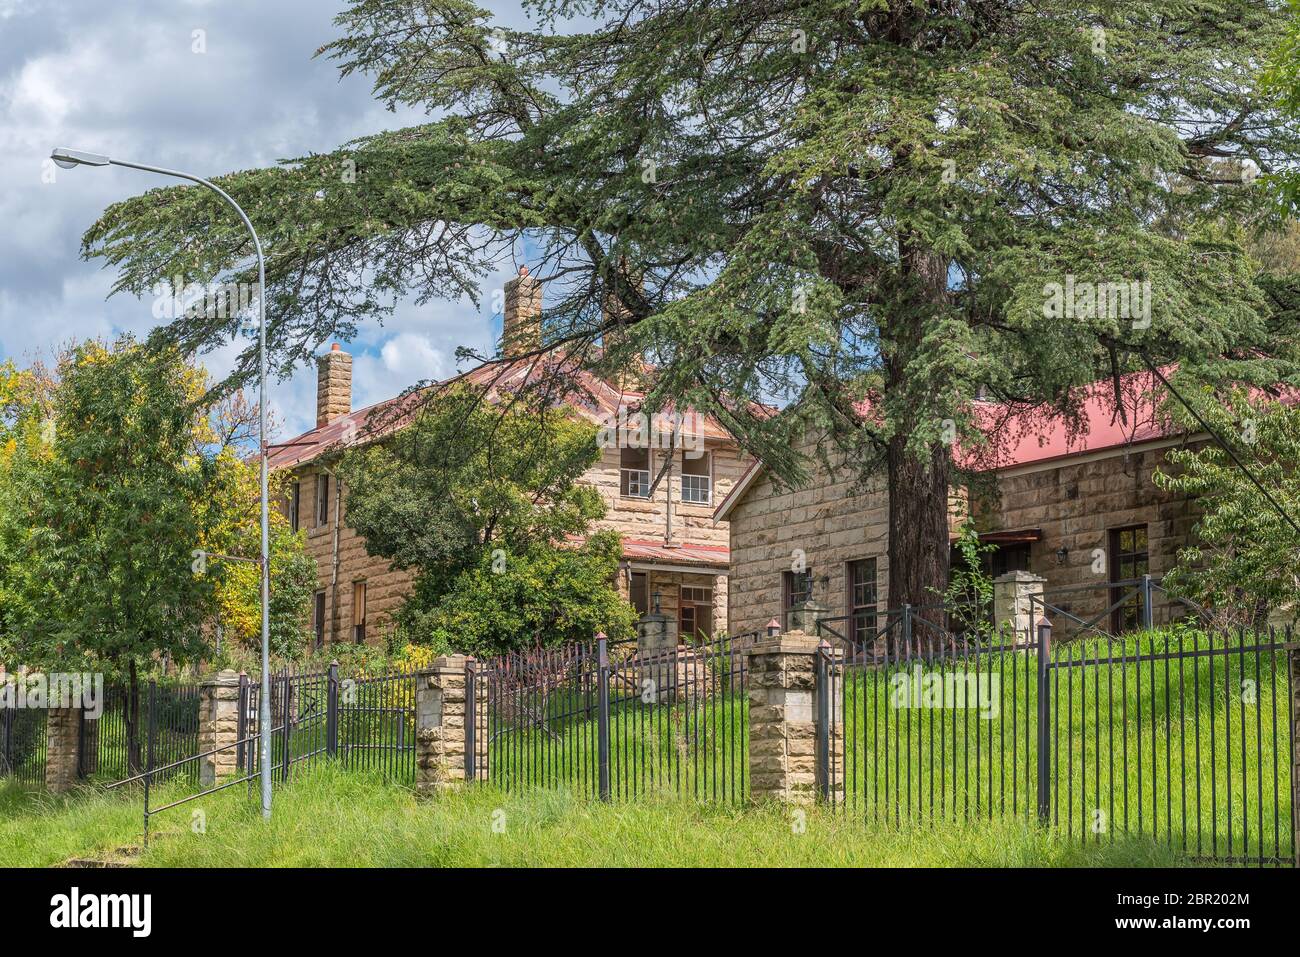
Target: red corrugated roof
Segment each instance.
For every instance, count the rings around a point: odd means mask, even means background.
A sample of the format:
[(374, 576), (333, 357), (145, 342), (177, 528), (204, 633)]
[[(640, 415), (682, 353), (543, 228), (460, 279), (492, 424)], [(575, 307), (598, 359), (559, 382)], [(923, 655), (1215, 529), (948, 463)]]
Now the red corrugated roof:
[(647, 541), (624, 538), (623, 543), (623, 555), (625, 559), (647, 561), (665, 564), (698, 564), (704, 566), (727, 568), (729, 562), (729, 547), (718, 545), (688, 544), (667, 545), (662, 541)]
[[(360, 441), (367, 441), (409, 422), (423, 395), (433, 389), (463, 381), (487, 389), (490, 395), (507, 394), (543, 380), (548, 374), (559, 373), (554, 381), (568, 381), (573, 384), (565, 394), (556, 394), (555, 403), (568, 405), (595, 423), (613, 422), (621, 409), (634, 412), (644, 400), (644, 393), (619, 386), (581, 369), (562, 354), (554, 354), (546, 357), (486, 363), (436, 386), (392, 399), (358, 410), (294, 438), (271, 446), (269, 460), (271, 469), (291, 468), (309, 461), (328, 451)], [(707, 441), (729, 442), (731, 436), (716, 420), (688, 409), (681, 421), (683, 437), (688, 440), (700, 437)], [(670, 406), (660, 412), (656, 418), (675, 415), (677, 410)]]
[[(661, 540), (646, 540), (622, 538), (623, 558), (630, 561), (641, 561), (659, 564), (699, 565), (703, 568), (715, 568), (726, 569), (729, 564), (729, 547), (725, 545), (712, 545), (692, 543), (675, 543), (669, 546)], [(577, 547), (587, 540), (584, 536), (570, 534), (565, 536), (567, 541)]]
[[(1094, 383), (1080, 390), (1078, 418), (1068, 419), (1049, 410), (1022, 411), (1001, 403), (977, 402), (973, 411), (981, 430), (990, 439), (984, 447), (954, 450), (957, 463), (976, 471), (995, 471), (1112, 449), (1174, 435), (1178, 431), (1158, 414), (1162, 395), (1153, 376), (1146, 372), (1125, 375), (1120, 380), (1120, 402), (1125, 412), (1122, 419), (1116, 411), (1114, 383), (1107, 381)], [(714, 511), (715, 520), (723, 520), (761, 473), (761, 462), (755, 462)], [(857, 404), (859, 415), (870, 417), (873, 404), (866, 400)]]
[(957, 462), (976, 471), (992, 471), (1107, 450), (1175, 435), (1178, 430), (1158, 413), (1163, 397), (1154, 376), (1144, 372), (1121, 376), (1117, 404), (1114, 384), (1110, 381), (1093, 383), (1079, 391), (1079, 415), (1071, 420), (1045, 410), (1019, 411), (998, 403), (977, 403), (975, 413), (980, 428), (990, 441), (982, 448), (956, 451)]

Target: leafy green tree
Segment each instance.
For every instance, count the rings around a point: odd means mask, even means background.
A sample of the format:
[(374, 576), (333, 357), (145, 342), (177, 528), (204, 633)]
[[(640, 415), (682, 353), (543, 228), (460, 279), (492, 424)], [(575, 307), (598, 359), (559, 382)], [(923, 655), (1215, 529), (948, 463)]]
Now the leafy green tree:
[[(299, 659), (308, 649), (308, 615), (318, 583), (317, 564), (306, 548), (306, 531), (292, 532), (286, 515), (274, 507), (271, 512), (270, 565), (270, 652), (280, 659)], [(256, 460), (244, 461), (228, 453), (217, 457), (220, 493), (211, 500), (216, 523), (207, 540), (219, 554), (249, 557), (260, 554), (260, 469)], [(258, 651), (261, 643), (261, 598), (260, 565), (248, 563), (232, 563), (219, 558), (212, 561), (220, 567), (216, 580), (214, 621), (221, 625), (224, 642), (235, 642), (243, 652)], [(272, 482), (272, 496), (281, 495), (283, 482)]]
[(29, 602), (37, 601), (41, 583), (31, 578), (32, 569), (22, 560), (26, 545), (35, 531), (28, 517), (37, 471), (48, 457), (53, 434), (50, 406), (51, 379), (42, 369), (19, 370), (10, 360), (0, 365), (0, 649), (4, 646), (6, 634), (12, 634), (20, 622), (31, 614)]
[(340, 462), (349, 524), (365, 539), (368, 550), (418, 574), (414, 589), (398, 616), (407, 638), (453, 650), (480, 653), (590, 639), (597, 630), (621, 639), (632, 634), (633, 611), (615, 586), (621, 548), (618, 535), (607, 530), (588, 535), (591, 525), (604, 516), (604, 504), (597, 490), (574, 483), (599, 457), (595, 427), (563, 409), (512, 406), (500, 413), (471, 388), (461, 387), (435, 398), (408, 425), (379, 443), (348, 451)]
[(622, 550), (618, 534), (607, 530), (593, 533), (581, 548), (535, 543), (519, 549), (483, 549), (477, 553), (478, 565), (460, 568), (439, 590), (431, 576), (421, 576), (411, 599), (402, 607), (397, 618), (404, 634), (417, 643), (427, 643), (438, 650), (487, 655), (529, 647), (543, 647), (571, 641), (589, 642), (601, 630), (615, 640), (634, 636), (634, 611), (614, 586)]
[[(1274, 503), (1300, 524), (1300, 409), (1269, 396), (1240, 389), (1220, 391), (1207, 384), (1196, 390), (1179, 390), (1270, 494), (1272, 503), (1217, 442), (1167, 451), (1168, 465), (1153, 476), (1158, 487), (1189, 497), (1202, 513), (1194, 528), (1194, 542), (1179, 551), (1177, 567), (1165, 576), (1165, 586), (1173, 593), (1192, 599), (1225, 624), (1263, 625), (1271, 611), (1285, 611), (1293, 622), (1300, 611), (1300, 534), (1279, 512)], [(1180, 408), (1176, 416), (1190, 433), (1200, 430), (1194, 419)]]
[[(33, 529), (21, 559), (30, 569), (26, 581), (40, 583), (39, 604), (28, 602), (30, 616), (6, 636), (6, 657), (39, 667), (71, 666), (127, 676), (130, 688), (126, 713), (128, 741), (138, 742), (139, 674), (156, 654), (181, 662), (197, 659), (204, 651), (203, 625), (211, 606), (215, 578), (194, 573), (192, 553), (205, 534), (202, 505), (213, 486), (214, 462), (194, 454), (194, 372), (175, 353), (150, 355), (126, 339), (110, 350), (95, 342), (76, 347), (61, 362), (53, 400), (56, 430), (49, 461), (37, 470), (29, 515)], [(132, 766), (139, 765), (138, 745), (132, 749)]]
[[(31, 374), (25, 391), (10, 385), (0, 451), (0, 661), (37, 667), (100, 671), (129, 682), (125, 713), (133, 768), (139, 764), (139, 694), (141, 674), (165, 657), (178, 664), (199, 662), (212, 652), (212, 629), (223, 612), (238, 621), (261, 615), (256, 565), (228, 563), (214, 555), (257, 556), (257, 474), (214, 429), (205, 375), (174, 351), (149, 351), (126, 337), (110, 347), (94, 342), (72, 348), (59, 363), (57, 381), (33, 399)], [(288, 535), (285, 527), (272, 557), (273, 621), (281, 645), (301, 637), (315, 572), (300, 537)]]
[[(952, 442), (975, 443), (973, 404), (980, 396), (1075, 416), (1080, 385), (1139, 367), (1138, 353), (1261, 383), (1294, 375), (1292, 336), (1278, 334), (1297, 300), (1262, 296), (1240, 233), (1279, 215), (1273, 174), (1294, 163), (1298, 136), (1281, 93), (1258, 76), (1294, 21), (1277, 0), (1129, 0), (1098, 5), (1058, 0), (924, 4), (815, 0), (794, 7), (751, 0), (570, 0), (535, 3), (536, 29), (504, 30), (468, 0), (353, 0), (337, 20), (345, 35), (322, 49), (346, 74), (370, 74), (382, 102), (441, 112), (444, 118), (220, 181), (264, 228), (275, 308), (269, 337), (282, 369), (391, 308), (396, 297), (477, 295), (482, 273), (525, 241), (539, 252), (534, 272), (547, 280), (547, 342), (600, 369), (620, 368), (647, 352), (650, 407), (681, 401), (713, 413), (779, 476), (796, 481), (808, 467), (799, 442), (811, 421), (869, 472), (884, 470), (890, 486), (889, 605), (920, 604), (946, 587)], [(163, 189), (109, 208), (84, 237), (84, 251), (119, 267), (118, 288), (139, 292), (166, 275), (210, 280), (249, 254), (243, 231), (201, 189)], [(228, 340), (232, 323), (190, 316), (164, 329), (160, 340), (201, 348)], [(749, 404), (756, 397), (792, 400), (780, 416)], [(1096, 288), (1114, 289), (1098, 308)]]

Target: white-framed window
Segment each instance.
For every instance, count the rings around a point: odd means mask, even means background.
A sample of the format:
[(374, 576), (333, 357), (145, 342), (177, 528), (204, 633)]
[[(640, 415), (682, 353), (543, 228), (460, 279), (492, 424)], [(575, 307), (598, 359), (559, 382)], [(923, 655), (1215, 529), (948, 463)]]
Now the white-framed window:
[(681, 502), (707, 505), (712, 503), (712, 453), (705, 452), (695, 456), (683, 455), (681, 481)]
[(877, 562), (875, 557), (850, 561), (846, 566), (846, 599), (851, 621), (851, 633), (855, 642), (862, 646), (876, 637), (877, 613)]
[(650, 485), (651, 479), (649, 450), (645, 448), (623, 448), (620, 452), (620, 495), (625, 497), (648, 498), (650, 494)]

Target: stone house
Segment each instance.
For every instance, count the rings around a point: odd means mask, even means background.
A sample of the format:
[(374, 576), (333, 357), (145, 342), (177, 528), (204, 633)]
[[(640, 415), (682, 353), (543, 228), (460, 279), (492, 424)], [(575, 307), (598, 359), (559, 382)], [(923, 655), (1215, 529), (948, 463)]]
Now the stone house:
[[(727, 620), (729, 550), (725, 523), (716, 522), (712, 513), (750, 463), (727, 432), (713, 419), (690, 412), (657, 416), (654, 422), (638, 422), (637, 411), (644, 395), (628, 384), (609, 381), (578, 371), (578, 389), (563, 402), (602, 428), (602, 457), (580, 480), (599, 490), (608, 508), (599, 526), (618, 530), (624, 536), (619, 588), (640, 613), (650, 610), (656, 595), (663, 613), (675, 620), (682, 634), (722, 632)], [(271, 448), (270, 468), (290, 473), (289, 491), (282, 506), (293, 528), (305, 530), (308, 550), (317, 562), (318, 585), (310, 618), (316, 647), (341, 641), (376, 642), (392, 627), (392, 617), (411, 588), (413, 575), (367, 552), (364, 541), (346, 522), (346, 491), (332, 469), (343, 449), (368, 436), (367, 425), (386, 421), (399, 398), (357, 410), (352, 409), (352, 357), (337, 346), (318, 359), (317, 426)], [(525, 268), (505, 289), (503, 362), (484, 364), (456, 378), (501, 395), (540, 372), (535, 346), (540, 339), (541, 289)], [(672, 429), (678, 431), (677, 449), (670, 454)]]
[[(993, 550), (985, 559), (986, 571), (1009, 582), (1019, 579), (1043, 590), (1059, 634), (1067, 636), (1080, 627), (1069, 615), (1118, 631), (1137, 625), (1142, 606), (1133, 588), (1112, 584), (1163, 574), (1175, 564), (1178, 549), (1189, 542), (1197, 516), (1194, 503), (1156, 488), (1151, 478), (1169, 448), (1204, 441), (1204, 436), (1178, 434), (1158, 416), (1154, 391), (1144, 377), (1129, 377), (1124, 386), (1125, 417), (1115, 415), (1108, 384), (1087, 390), (1081, 423), (1015, 415), (990, 402), (977, 411), (997, 439), (980, 451), (956, 454), (974, 476), (968, 485), (954, 488), (950, 512), (952, 538), (967, 514)], [(799, 489), (782, 488), (758, 462), (751, 466), (713, 513), (729, 526), (732, 566), (729, 580), (732, 634), (760, 630), (774, 616), (788, 625), (791, 609), (810, 597), (820, 608), (816, 616), (843, 620), (836, 630), (855, 629), (860, 638), (872, 623), (884, 623), (888, 590), (888, 492), (881, 477), (862, 482), (841, 458), (833, 469), (811, 467), (809, 481)], [(1166, 617), (1172, 605), (1157, 589), (1152, 605)]]

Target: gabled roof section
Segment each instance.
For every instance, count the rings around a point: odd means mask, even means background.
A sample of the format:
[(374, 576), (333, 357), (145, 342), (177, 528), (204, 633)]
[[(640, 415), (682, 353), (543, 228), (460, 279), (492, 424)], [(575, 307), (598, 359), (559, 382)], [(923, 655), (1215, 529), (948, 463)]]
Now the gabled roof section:
[[(332, 452), (388, 434), (409, 423), (432, 391), (463, 383), (485, 389), (490, 401), (499, 401), (506, 395), (550, 381), (571, 383), (566, 390), (554, 396), (554, 405), (567, 405), (595, 424), (614, 424), (621, 410), (636, 411), (645, 398), (644, 392), (621, 386), (578, 367), (575, 362), (557, 351), (544, 356), (487, 362), (451, 379), (358, 410), (296, 437), (270, 446), (269, 463), (271, 470), (296, 467)], [(720, 443), (732, 443), (731, 436), (715, 418), (686, 409), (681, 421), (683, 438)], [(675, 408), (667, 407), (656, 418), (677, 414)]]

